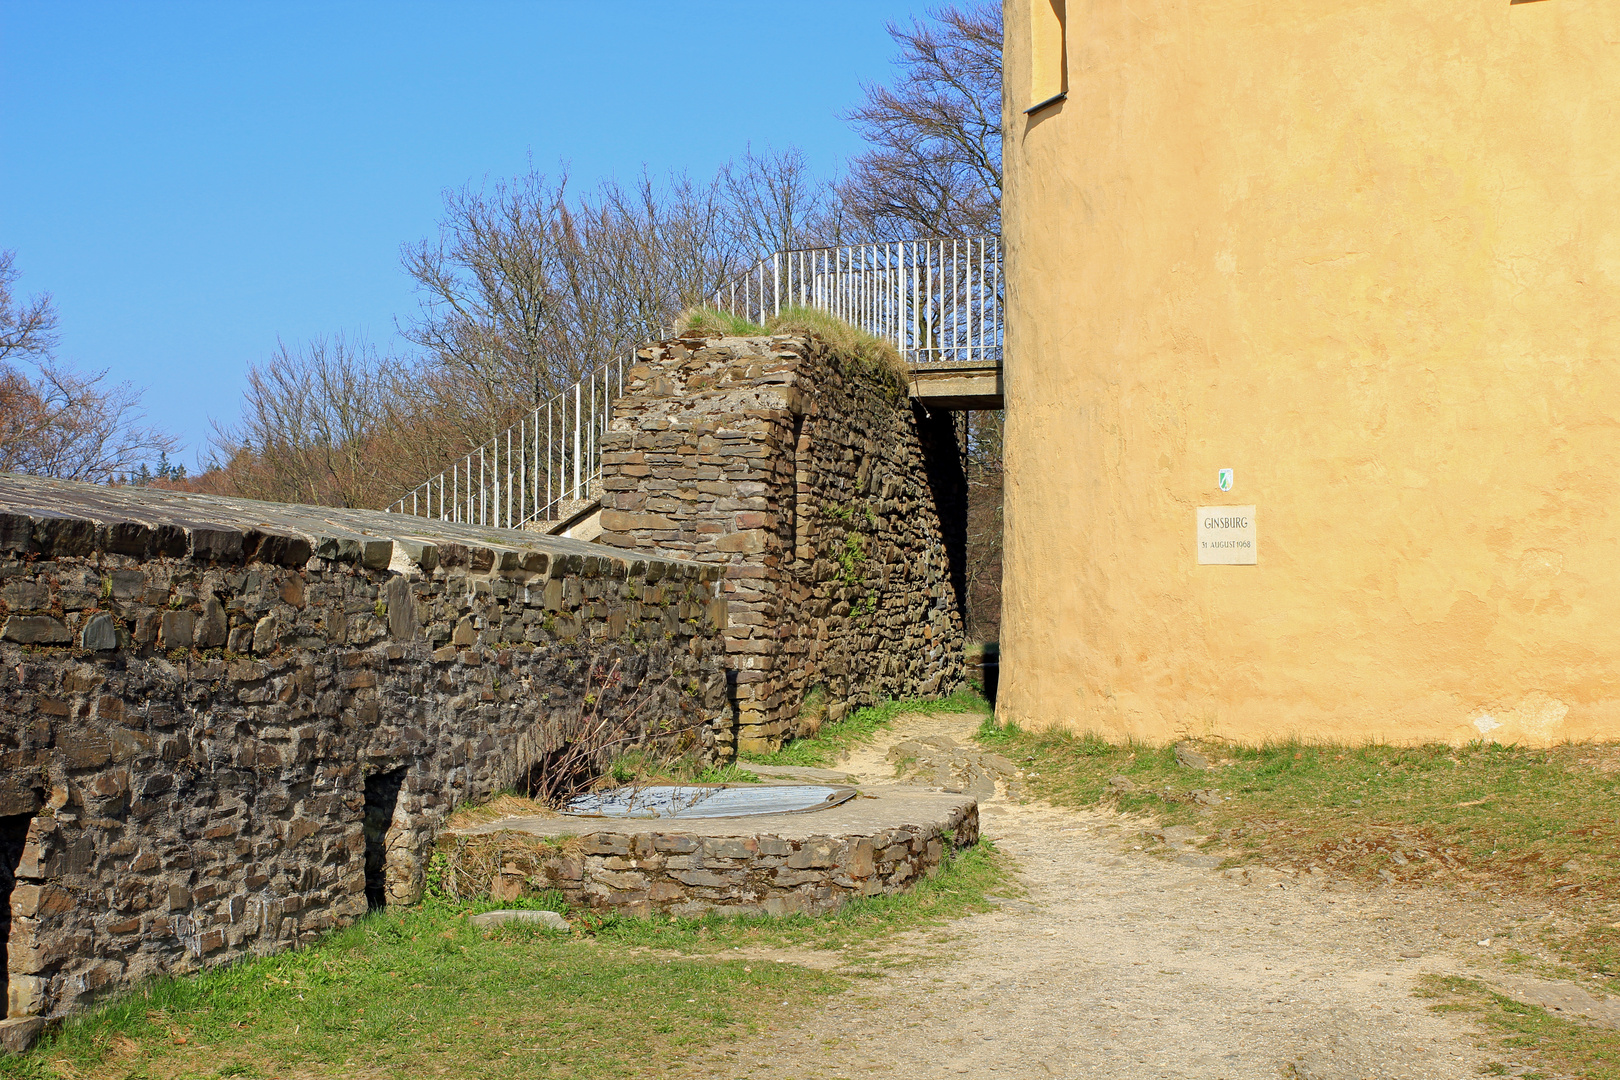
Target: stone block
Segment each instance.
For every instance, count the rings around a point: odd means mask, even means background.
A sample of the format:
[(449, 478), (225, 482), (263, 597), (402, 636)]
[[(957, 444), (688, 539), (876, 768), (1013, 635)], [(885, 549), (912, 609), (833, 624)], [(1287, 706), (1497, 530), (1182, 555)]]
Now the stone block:
[(101, 730), (80, 728), (64, 731), (58, 738), (58, 754), (65, 767), (72, 769), (84, 769), (100, 767), (110, 761), (112, 756), (112, 743), (107, 733)]
[(62, 621), (52, 616), (9, 615), (0, 629), (0, 638), (20, 644), (45, 645), (65, 645), (72, 641), (71, 633)]
[(0, 1048), (11, 1054), (21, 1054), (31, 1049), (45, 1030), (46, 1019), (35, 1016), (19, 1016), (0, 1021)]
[(668, 876), (689, 886), (700, 887), (712, 887), (723, 888), (734, 883), (733, 878), (723, 874), (707, 870), (688, 870), (684, 871), (670, 870)]
[(629, 855), (631, 848), (631, 839), (625, 835), (613, 833), (591, 833), (581, 838), (581, 851), (588, 855)]
[(201, 617), (195, 620), (194, 633), (192, 644), (199, 649), (212, 649), (224, 647), (227, 639), (228, 623), (224, 609), (217, 599), (211, 597), (204, 602)]
[(20, 968), (12, 967), (7, 989), (7, 1018), (31, 1017), (45, 1010), (48, 978), (20, 973)]
[(508, 924), (517, 924), (534, 925), (553, 930), (568, 931), (571, 927), (566, 918), (558, 913), (550, 911), (524, 910), (497, 910), (473, 916), (469, 921), (474, 927), (486, 929)]
[(832, 868), (836, 863), (836, 843), (828, 839), (811, 839), (802, 843), (798, 850), (787, 857), (786, 866), (795, 869), (820, 868)]
[(873, 874), (875, 867), (875, 847), (869, 839), (862, 838), (845, 844), (837, 863), (838, 868), (854, 878), (865, 878)]
[(765, 551), (767, 544), (767, 532), (762, 529), (748, 529), (721, 536), (712, 542), (713, 549), (721, 552), (745, 554), (757, 554)]
[(166, 611), (162, 616), (159, 638), (159, 645), (164, 649), (191, 648), (194, 639), (196, 619), (194, 612), (183, 610)]
[(752, 838), (709, 837), (702, 841), (702, 854), (708, 858), (747, 860), (757, 852), (757, 845)]
[(658, 530), (673, 531), (680, 527), (675, 519), (661, 514), (647, 513), (634, 513), (621, 510), (612, 510), (604, 508), (601, 513), (600, 521), (603, 532), (628, 533), (645, 530)]
[(44, 611), (50, 607), (50, 586), (44, 581), (15, 580), (7, 583), (0, 591), (0, 599), (4, 600), (9, 610), (13, 612)]
[(656, 851), (674, 854), (687, 854), (698, 849), (698, 839), (688, 834), (656, 834), (653, 838), (653, 846)]
[(147, 575), (138, 570), (120, 569), (111, 571), (108, 576), (111, 595), (113, 599), (126, 601), (140, 599), (144, 594), (147, 583)]
[(91, 615), (85, 622), (80, 634), (80, 648), (96, 651), (108, 651), (118, 648), (118, 623), (111, 615), (102, 612)]

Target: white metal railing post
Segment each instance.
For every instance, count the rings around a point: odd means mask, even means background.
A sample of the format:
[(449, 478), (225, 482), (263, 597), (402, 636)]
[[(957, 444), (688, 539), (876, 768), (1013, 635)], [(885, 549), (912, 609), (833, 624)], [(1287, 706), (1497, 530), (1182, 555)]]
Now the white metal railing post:
[(950, 324), (952, 347), (952, 359), (960, 359), (958, 354), (961, 316), (961, 302), (959, 264), (959, 242), (953, 238), (952, 243), (952, 256), (950, 286), (952, 309), (952, 318)]

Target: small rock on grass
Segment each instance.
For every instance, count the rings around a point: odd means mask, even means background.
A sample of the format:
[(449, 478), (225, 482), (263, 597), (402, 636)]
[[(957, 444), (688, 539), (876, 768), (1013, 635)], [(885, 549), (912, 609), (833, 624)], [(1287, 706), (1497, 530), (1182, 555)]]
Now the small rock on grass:
[(1111, 792), (1123, 794), (1131, 793), (1137, 790), (1137, 785), (1127, 777), (1121, 775), (1110, 778), (1108, 785)]
[(1187, 768), (1204, 771), (1212, 767), (1211, 759), (1188, 743), (1178, 743), (1175, 748), (1175, 756), (1179, 764)]
[(44, 1030), (46, 1022), (43, 1018), (30, 1017), (0, 1020), (0, 1049), (13, 1054), (21, 1054), (32, 1047)]
[(483, 913), (472, 917), (470, 921), (473, 926), (481, 928), (489, 928), (511, 922), (539, 923), (547, 928), (566, 931), (570, 929), (570, 923), (561, 915), (552, 911), (504, 909)]

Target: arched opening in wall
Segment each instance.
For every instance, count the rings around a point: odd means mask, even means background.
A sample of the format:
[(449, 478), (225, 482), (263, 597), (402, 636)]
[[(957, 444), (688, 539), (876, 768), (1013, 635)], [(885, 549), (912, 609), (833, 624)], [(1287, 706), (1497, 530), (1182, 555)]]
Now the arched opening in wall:
[(788, 486), (789, 504), (783, 511), (786, 548), (785, 568), (797, 570), (801, 563), (800, 547), (807, 539), (807, 519), (806, 490), (808, 486), (809, 448), (804, 414), (794, 415), (792, 431), (791, 481)]
[(9, 1001), (8, 948), (12, 925), (12, 897), (16, 881), (16, 873), (24, 851), (28, 830), (33, 815), (29, 814), (0, 815), (0, 1009)]
[(944, 409), (929, 410), (919, 402), (913, 402), (913, 409), (928, 484), (942, 532), (942, 539), (949, 566), (949, 580), (955, 605), (966, 627), (968, 616), (966, 554), (968, 495), (965, 468), (965, 456), (959, 443), (955, 413)]
[(958, 437), (963, 456), (963, 472), (966, 488), (964, 559), (966, 633), (970, 642), (987, 647), (983, 651), (992, 655), (999, 639), (1003, 540), (1003, 480), (1002, 453), (1004, 411), (998, 408), (961, 411)]
[(524, 781), (524, 791), (528, 797), (554, 806), (589, 788), (597, 775), (596, 760), (601, 753), (580, 742), (566, 744), (543, 755), (529, 766)]
[(400, 791), (408, 769), (402, 766), (385, 772), (374, 773), (366, 777), (364, 793), (365, 885), (368, 908), (377, 909), (387, 905), (387, 857), (389, 834), (393, 826)]

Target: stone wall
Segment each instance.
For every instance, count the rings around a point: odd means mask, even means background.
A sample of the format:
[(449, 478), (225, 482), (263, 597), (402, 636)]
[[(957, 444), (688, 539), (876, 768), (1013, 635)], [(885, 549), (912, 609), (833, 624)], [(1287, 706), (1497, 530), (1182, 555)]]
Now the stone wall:
[(0, 893), (10, 884), (6, 998), (12, 1019), (59, 1014), (107, 987), (304, 942), (363, 913), (372, 901), (411, 902), (420, 894), (423, 861), (445, 816), (457, 805), (565, 768), (591, 768), (618, 745), (655, 740), (712, 758), (731, 757), (734, 733), (725, 691), (719, 568), (625, 555), (570, 540), (392, 516), (38, 481), (0, 474)]
[(951, 692), (963, 678), (962, 568), (965, 539), (965, 481), (949, 412), (930, 413), (909, 401), (902, 381), (879, 364), (839, 352), (816, 337), (727, 338), (692, 336), (647, 347), (630, 370), (603, 445), (602, 543), (724, 566), (730, 623), (727, 635), (742, 749), (769, 750), (852, 707), (890, 698)]

